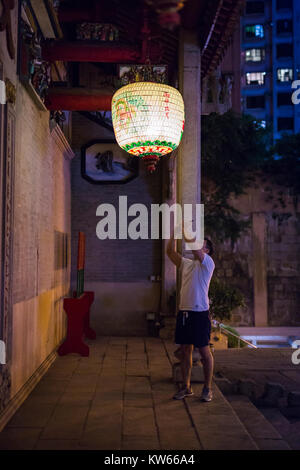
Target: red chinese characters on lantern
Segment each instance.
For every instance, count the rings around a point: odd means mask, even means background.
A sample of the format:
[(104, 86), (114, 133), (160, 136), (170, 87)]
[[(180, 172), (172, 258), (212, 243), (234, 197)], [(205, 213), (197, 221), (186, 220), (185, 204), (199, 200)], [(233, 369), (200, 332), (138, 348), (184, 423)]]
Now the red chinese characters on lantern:
[(170, 112), (169, 103), (170, 93), (166, 92), (164, 92), (164, 96), (165, 110), (166, 117), (169, 118), (169, 110)]

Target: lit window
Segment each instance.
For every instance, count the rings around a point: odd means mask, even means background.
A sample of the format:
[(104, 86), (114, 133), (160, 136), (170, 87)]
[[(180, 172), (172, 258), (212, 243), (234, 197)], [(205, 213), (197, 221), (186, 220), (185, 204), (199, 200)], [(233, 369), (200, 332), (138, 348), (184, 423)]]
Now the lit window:
[(254, 120), (254, 123), (258, 125), (258, 126), (262, 128), (266, 128), (267, 123), (266, 120), (260, 120), (258, 121)]
[(289, 68), (279, 68), (281, 69), (277, 69), (277, 80), (281, 82), (285, 82), (292, 81), (293, 79), (293, 70)]
[(249, 85), (263, 85), (265, 82), (265, 78), (266, 72), (253, 72), (249, 73), (246, 73), (246, 84)]
[(245, 26), (245, 36), (247, 39), (260, 38), (264, 38), (264, 28), (262, 24), (256, 24), (254, 25), (249, 25)]
[(264, 60), (265, 58), (265, 49), (261, 48), (254, 48), (252, 49), (247, 49), (246, 52), (245, 59), (246, 57), (246, 62), (260, 62)]

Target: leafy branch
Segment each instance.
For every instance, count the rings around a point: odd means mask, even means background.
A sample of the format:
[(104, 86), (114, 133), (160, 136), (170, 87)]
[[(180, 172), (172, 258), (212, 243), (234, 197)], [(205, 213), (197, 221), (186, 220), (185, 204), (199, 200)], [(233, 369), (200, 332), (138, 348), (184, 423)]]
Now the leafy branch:
[(243, 219), (239, 211), (229, 204), (230, 195), (238, 196), (245, 193), (245, 189), (254, 181), (254, 175), (270, 157), (269, 143), (270, 137), (270, 130), (262, 128), (260, 124), (251, 117), (244, 115), (240, 116), (231, 110), (222, 115), (215, 113), (202, 117), (202, 200), (205, 205), (205, 229), (215, 240), (222, 241), (229, 239), (234, 243), (249, 225), (249, 221)]

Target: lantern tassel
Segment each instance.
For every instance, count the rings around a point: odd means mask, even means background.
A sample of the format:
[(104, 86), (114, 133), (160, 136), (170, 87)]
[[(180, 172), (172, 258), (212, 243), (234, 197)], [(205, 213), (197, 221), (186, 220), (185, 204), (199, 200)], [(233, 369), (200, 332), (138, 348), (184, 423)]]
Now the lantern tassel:
[(153, 173), (156, 169), (159, 160), (159, 156), (154, 154), (150, 155), (149, 154), (147, 155), (142, 156), (142, 160), (145, 162), (147, 170), (149, 173)]

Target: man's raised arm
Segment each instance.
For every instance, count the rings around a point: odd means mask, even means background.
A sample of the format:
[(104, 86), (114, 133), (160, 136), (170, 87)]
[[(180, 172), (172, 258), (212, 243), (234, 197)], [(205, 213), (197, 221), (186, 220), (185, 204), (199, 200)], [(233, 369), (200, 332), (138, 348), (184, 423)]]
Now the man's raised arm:
[(167, 244), (167, 247), (166, 252), (170, 260), (179, 268), (181, 263), (181, 255), (177, 252), (175, 248), (175, 244), (174, 233), (172, 233), (170, 239)]
[(204, 253), (203, 249), (198, 249), (200, 250), (192, 250), (192, 252), (197, 259), (202, 263), (204, 259), (205, 255), (205, 251)]

